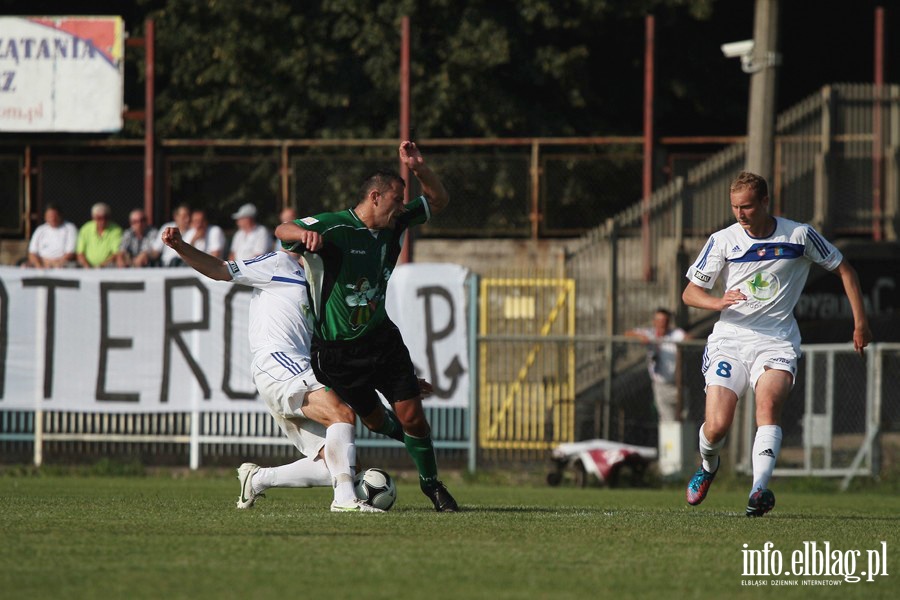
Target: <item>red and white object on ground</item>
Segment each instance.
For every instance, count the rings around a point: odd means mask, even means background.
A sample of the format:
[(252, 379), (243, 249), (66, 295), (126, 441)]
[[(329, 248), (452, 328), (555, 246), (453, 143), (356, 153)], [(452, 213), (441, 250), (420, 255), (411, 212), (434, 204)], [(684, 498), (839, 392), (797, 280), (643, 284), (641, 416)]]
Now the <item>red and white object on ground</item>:
[(637, 483), (643, 478), (643, 474), (649, 464), (658, 458), (657, 448), (632, 445), (600, 439), (561, 444), (552, 451), (552, 459), (557, 469), (547, 475), (547, 481), (552, 487), (562, 482), (564, 470), (569, 467), (573, 467), (576, 485), (587, 486), (588, 476), (594, 476), (602, 483), (614, 487), (619, 483), (619, 476), (622, 469), (627, 467), (631, 472), (632, 483)]

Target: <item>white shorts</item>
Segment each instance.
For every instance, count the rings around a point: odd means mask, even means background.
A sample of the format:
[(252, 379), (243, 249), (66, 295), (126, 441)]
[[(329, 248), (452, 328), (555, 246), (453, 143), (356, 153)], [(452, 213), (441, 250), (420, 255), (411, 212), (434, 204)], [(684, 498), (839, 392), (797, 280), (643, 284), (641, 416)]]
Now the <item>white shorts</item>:
[(798, 360), (801, 354), (798, 347), (790, 340), (779, 340), (726, 324), (718, 323), (709, 338), (703, 356), (702, 371), (705, 377), (706, 386), (717, 385), (730, 389), (740, 398), (747, 390), (748, 384), (755, 388), (759, 378), (768, 368), (786, 371), (796, 378)]
[(253, 380), (270, 413), (289, 440), (306, 456), (315, 458), (325, 444), (325, 426), (306, 418), (302, 411), (302, 405), (307, 393), (324, 388), (322, 384), (318, 382), (309, 364), (309, 359), (295, 353), (280, 352), (257, 355), (253, 365)]

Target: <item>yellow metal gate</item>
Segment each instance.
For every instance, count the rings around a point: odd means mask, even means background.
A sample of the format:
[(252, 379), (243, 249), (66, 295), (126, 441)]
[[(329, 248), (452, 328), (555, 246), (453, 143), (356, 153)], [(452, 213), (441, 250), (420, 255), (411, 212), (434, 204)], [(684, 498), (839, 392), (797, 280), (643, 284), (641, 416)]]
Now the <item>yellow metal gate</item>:
[(482, 449), (543, 450), (574, 439), (575, 348), (572, 339), (575, 329), (575, 283), (572, 279), (485, 278), (481, 280), (479, 320), (479, 442)]

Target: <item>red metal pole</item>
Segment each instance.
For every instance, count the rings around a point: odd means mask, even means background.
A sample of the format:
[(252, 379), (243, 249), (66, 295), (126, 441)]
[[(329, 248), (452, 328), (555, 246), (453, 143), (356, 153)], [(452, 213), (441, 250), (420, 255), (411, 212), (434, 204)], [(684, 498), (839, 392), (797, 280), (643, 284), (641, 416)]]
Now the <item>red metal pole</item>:
[(31, 226), (32, 224), (32, 214), (36, 208), (32, 204), (32, 190), (31, 186), (32, 172), (32, 168), (31, 145), (25, 147), (23, 171), (22, 174), (23, 178), (24, 198), (25, 205), (24, 218), (24, 238), (26, 241), (30, 240), (32, 232)]
[[(400, 141), (408, 140), (410, 135), (410, 20), (408, 16), (404, 16), (401, 20), (400, 78)], [(412, 250), (413, 242), (411, 230), (407, 230), (404, 244), (399, 259), (399, 263), (403, 264), (412, 261)], [(400, 163), (400, 175), (407, 183), (404, 194), (404, 203), (409, 203), (409, 170), (406, 164)]]
[(651, 14), (645, 17), (645, 62), (644, 85), (643, 158), (643, 174), (642, 197), (643, 210), (642, 217), (642, 230), (643, 275), (644, 281), (650, 281), (653, 276), (651, 252), (650, 211), (650, 199), (653, 189), (652, 177), (653, 171), (653, 116), (654, 94), (654, 57), (655, 35), (655, 19)]
[(154, 22), (148, 18), (145, 22), (145, 33), (144, 37), (145, 49), (145, 145), (144, 150), (145, 154), (144, 193), (144, 210), (149, 223), (153, 224), (154, 216), (154, 167), (155, 161), (154, 150), (155, 146), (154, 127), (154, 104), (155, 92), (154, 87), (155, 65), (155, 39)]
[(884, 79), (884, 7), (876, 7), (875, 12), (874, 70), (875, 98), (873, 109), (873, 140), (872, 157), (873, 179), (873, 219), (872, 224), (874, 241), (881, 241), (883, 236), (882, 207), (882, 193), (883, 179), (882, 164), (883, 160), (882, 109), (882, 98)]

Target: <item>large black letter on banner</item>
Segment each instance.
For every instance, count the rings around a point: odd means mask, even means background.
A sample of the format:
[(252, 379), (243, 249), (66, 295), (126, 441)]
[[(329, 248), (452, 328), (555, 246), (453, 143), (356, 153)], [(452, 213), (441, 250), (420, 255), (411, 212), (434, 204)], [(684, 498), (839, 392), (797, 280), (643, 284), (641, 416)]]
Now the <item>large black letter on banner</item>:
[(0, 279), (0, 400), (4, 399), (5, 388), (6, 360), (9, 334), (8, 333), (8, 312), (9, 297), (2, 279)]
[(233, 320), (233, 300), (236, 294), (241, 293), (252, 293), (253, 289), (246, 286), (233, 286), (225, 296), (224, 327), (223, 326), (224, 344), (224, 362), (222, 388), (228, 399), (254, 400), (257, 394), (256, 390), (248, 392), (243, 392), (235, 390), (231, 387), (232, 343), (233, 330), (232, 326)]
[(105, 387), (108, 362), (108, 351), (113, 348), (131, 348), (133, 344), (131, 338), (109, 338), (109, 291), (143, 291), (145, 287), (143, 282), (100, 282), (101, 331), (100, 340), (99, 363), (95, 396), (98, 401), (116, 401), (139, 402), (140, 398), (139, 393), (115, 392), (107, 392)]
[[(187, 346), (181, 335), (182, 332), (194, 330), (209, 330), (209, 292), (197, 278), (166, 279), (165, 284), (165, 330), (163, 366), (163, 374), (160, 403), (168, 403), (171, 355), (170, 347), (172, 342), (177, 345), (201, 387), (204, 394), (204, 399), (209, 399), (211, 395), (211, 390), (206, 378), (199, 365), (191, 355)], [(173, 323), (172, 318), (172, 296), (173, 290), (181, 287), (194, 287), (200, 292), (203, 300), (201, 321), (196, 322)]]
[(55, 292), (57, 287), (78, 289), (81, 283), (76, 280), (70, 280), (43, 278), (28, 278), (22, 280), (23, 287), (34, 287), (47, 286), (46, 322), (45, 341), (44, 345), (45, 351), (43, 393), (43, 399), (52, 398), (52, 389), (54, 354), (55, 328)]
[[(430, 286), (417, 289), (417, 296), (424, 297), (425, 319), (426, 350), (429, 366), (430, 380), (433, 386), (435, 395), (439, 398), (446, 399), (451, 398), (454, 394), (458, 384), (459, 377), (464, 371), (457, 356), (453, 357), (450, 364), (444, 371), (444, 375), (451, 380), (449, 388), (442, 388), (439, 381), (437, 360), (435, 354), (434, 344), (452, 333), (455, 327), (455, 309), (452, 296), (449, 291), (444, 288), (436, 286)], [(439, 331), (433, 331), (432, 296), (440, 296), (446, 301), (449, 307), (450, 318), (445, 328)]]

